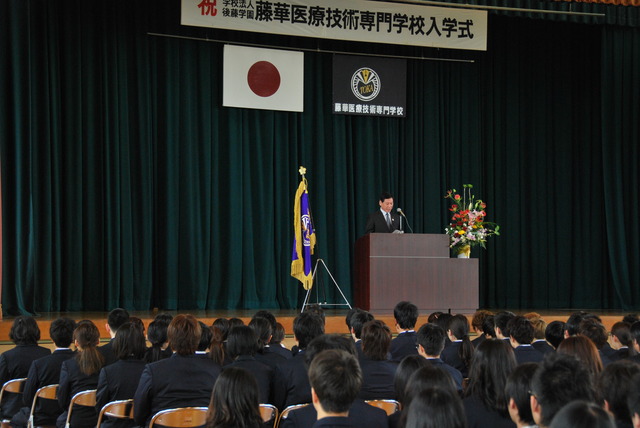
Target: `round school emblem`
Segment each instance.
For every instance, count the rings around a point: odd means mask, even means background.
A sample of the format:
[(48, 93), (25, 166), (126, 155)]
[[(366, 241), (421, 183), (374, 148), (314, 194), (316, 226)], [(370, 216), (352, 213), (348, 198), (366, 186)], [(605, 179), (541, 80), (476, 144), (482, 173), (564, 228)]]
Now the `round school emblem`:
[(351, 81), (351, 88), (354, 95), (359, 99), (363, 101), (371, 101), (378, 95), (381, 87), (380, 78), (378, 74), (372, 69), (367, 67), (364, 67), (357, 70), (353, 75)]

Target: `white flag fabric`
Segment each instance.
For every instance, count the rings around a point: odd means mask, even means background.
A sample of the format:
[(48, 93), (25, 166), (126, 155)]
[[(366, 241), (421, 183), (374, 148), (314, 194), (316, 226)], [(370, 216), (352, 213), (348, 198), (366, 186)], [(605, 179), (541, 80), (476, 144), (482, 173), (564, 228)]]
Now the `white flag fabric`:
[(304, 101), (304, 56), (302, 52), (224, 45), (223, 81), (223, 106), (271, 110), (302, 112)]

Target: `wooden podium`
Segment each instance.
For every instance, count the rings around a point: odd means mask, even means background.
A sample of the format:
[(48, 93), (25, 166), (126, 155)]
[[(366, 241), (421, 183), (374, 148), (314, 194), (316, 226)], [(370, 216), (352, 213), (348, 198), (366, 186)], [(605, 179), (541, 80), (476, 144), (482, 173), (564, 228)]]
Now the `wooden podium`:
[(450, 258), (449, 237), (443, 234), (397, 234), (375, 233), (363, 236), (356, 241), (355, 250), (355, 306), (364, 310), (385, 312), (392, 311), (397, 303), (404, 300), (412, 301), (422, 312), (447, 311), (451, 308), (452, 313), (472, 313), (479, 307), (479, 265), (477, 259), (466, 259)]

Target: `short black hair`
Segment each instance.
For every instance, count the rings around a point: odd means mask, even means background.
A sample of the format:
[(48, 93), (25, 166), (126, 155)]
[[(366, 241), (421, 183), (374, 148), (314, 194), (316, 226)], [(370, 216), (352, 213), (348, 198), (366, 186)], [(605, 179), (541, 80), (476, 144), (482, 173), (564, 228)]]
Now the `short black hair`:
[(592, 340), (595, 345), (597, 349), (601, 349), (607, 343), (608, 339), (608, 334), (604, 325), (599, 322), (593, 318), (587, 318), (582, 321), (579, 326), (579, 334), (587, 337)]
[(416, 340), (417, 345), (422, 346), (426, 354), (432, 356), (439, 356), (444, 348), (446, 335), (444, 329), (438, 325), (433, 323), (426, 323), (421, 326), (417, 333)]
[(579, 332), (579, 326), (581, 322), (585, 319), (585, 317), (589, 315), (589, 313), (585, 311), (578, 311), (571, 314), (565, 323), (565, 331), (568, 332), (569, 336), (577, 335)]
[(259, 310), (253, 315), (252, 320), (254, 320), (258, 318), (262, 318), (268, 321), (270, 325), (272, 330), (275, 330), (277, 321), (275, 316), (270, 311), (264, 310)]
[(521, 421), (528, 425), (535, 425), (530, 405), (530, 398), (531, 382), (539, 363), (529, 362), (523, 363), (516, 367), (506, 380), (505, 391), (507, 400), (513, 399), (518, 410), (518, 414)]
[(325, 319), (326, 317), (324, 309), (318, 304), (309, 304), (305, 306), (304, 312), (314, 313), (315, 314), (319, 316), (322, 320), (323, 324), (325, 323)]
[(128, 311), (122, 308), (116, 308), (109, 312), (107, 322), (111, 331), (115, 333), (119, 327), (123, 325), (124, 323), (129, 321), (129, 315)]
[(500, 311), (494, 315), (494, 323), (496, 331), (496, 338), (497, 336), (497, 329), (499, 328), (503, 336), (507, 339), (510, 335), (510, 332), (508, 326), (509, 321), (516, 316), (513, 312), (507, 311)]
[(40, 339), (40, 330), (37, 323), (33, 317), (21, 315), (15, 318), (12, 324), (9, 334), (9, 338), (17, 345), (35, 345)]
[(415, 327), (419, 314), (417, 306), (407, 301), (400, 301), (394, 308), (394, 316), (395, 320), (400, 328), (405, 329), (412, 329)]
[(584, 427), (595, 428), (616, 428), (616, 424), (609, 413), (601, 407), (595, 403), (583, 400), (575, 400), (564, 406), (556, 415), (551, 422), (549, 428), (580, 428)]
[(632, 324), (638, 321), (640, 321), (640, 316), (636, 313), (632, 313), (624, 316), (622, 319), (623, 322), (627, 322), (628, 324)]
[(548, 352), (532, 378), (532, 392), (541, 407), (540, 425), (548, 426), (553, 418), (563, 406), (574, 400), (595, 401), (595, 392), (589, 372), (577, 358), (571, 355), (554, 352)]
[(261, 348), (269, 344), (269, 342), (273, 335), (273, 330), (271, 325), (268, 319), (260, 317), (254, 317), (249, 323), (249, 327), (253, 329), (258, 339)]
[(510, 319), (507, 325), (507, 330), (509, 331), (510, 335), (517, 343), (522, 344), (529, 344), (533, 341), (534, 335), (534, 328), (532, 323), (526, 318), (523, 316), (519, 315)]
[(353, 355), (342, 350), (330, 349), (321, 352), (314, 358), (309, 367), (309, 382), (318, 398), (323, 409), (330, 413), (342, 413), (347, 412), (360, 392), (363, 376), (357, 358)]
[(352, 307), (347, 313), (345, 317), (345, 322), (350, 334), (351, 328), (351, 319), (354, 314), (359, 311), (361, 311), (362, 310), (356, 307)]
[(620, 360), (607, 365), (601, 373), (598, 379), (597, 386), (600, 398), (607, 401), (609, 405), (609, 409), (617, 420), (630, 421), (632, 416), (627, 406), (627, 400), (636, 386), (633, 382), (633, 377), (640, 374), (640, 365), (633, 361), (627, 360)]
[(304, 361), (306, 366), (309, 367), (316, 355), (323, 351), (330, 349), (338, 349), (349, 353), (357, 357), (358, 356), (354, 341), (350, 338), (342, 335), (334, 334), (322, 334), (311, 341), (307, 347), (304, 354)]
[(361, 310), (355, 313), (354, 313), (351, 319), (351, 328), (353, 329), (355, 337), (360, 340), (362, 331), (363, 326), (368, 322), (374, 320), (374, 316), (369, 312)]
[(119, 327), (116, 333), (113, 343), (113, 349), (117, 359), (122, 360), (130, 359), (141, 360), (144, 358), (146, 350), (146, 344), (143, 330), (136, 324), (130, 322), (126, 322)]
[(548, 324), (545, 330), (545, 338), (556, 350), (559, 345), (564, 339), (564, 335), (565, 323), (561, 321), (553, 321)]
[(294, 318), (293, 327), (294, 335), (298, 343), (300, 349), (304, 350), (311, 341), (316, 337), (324, 333), (324, 322), (317, 314), (310, 312), (303, 312)]
[(69, 348), (73, 340), (73, 332), (76, 327), (75, 321), (69, 318), (65, 317), (60, 317), (53, 321), (50, 326), (49, 331), (50, 336), (56, 346), (60, 348)]
[(201, 335), (197, 350), (201, 352), (206, 351), (210, 347), (212, 338), (212, 332), (210, 327), (200, 320), (199, 322), (201, 329)]
[(393, 195), (387, 191), (384, 191), (380, 193), (379, 197), (379, 201), (382, 202), (387, 199), (393, 199)]
[(234, 359), (241, 355), (248, 355), (252, 356), (256, 354), (260, 347), (257, 335), (251, 327), (242, 325), (244, 326), (236, 326), (231, 328), (228, 335), (226, 350), (232, 359)]
[(640, 321), (637, 321), (632, 324), (631, 325), (629, 330), (632, 340), (632, 344), (635, 340), (636, 343), (640, 344)]

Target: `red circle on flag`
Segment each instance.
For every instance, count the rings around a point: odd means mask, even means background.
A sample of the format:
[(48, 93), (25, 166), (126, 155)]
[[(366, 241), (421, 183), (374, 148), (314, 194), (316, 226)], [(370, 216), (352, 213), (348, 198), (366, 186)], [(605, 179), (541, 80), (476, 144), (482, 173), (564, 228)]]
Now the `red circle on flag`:
[(274, 94), (280, 88), (281, 78), (278, 69), (271, 63), (267, 61), (260, 61), (253, 64), (248, 71), (247, 76), (247, 81), (250, 88), (256, 95), (263, 97), (268, 97)]

